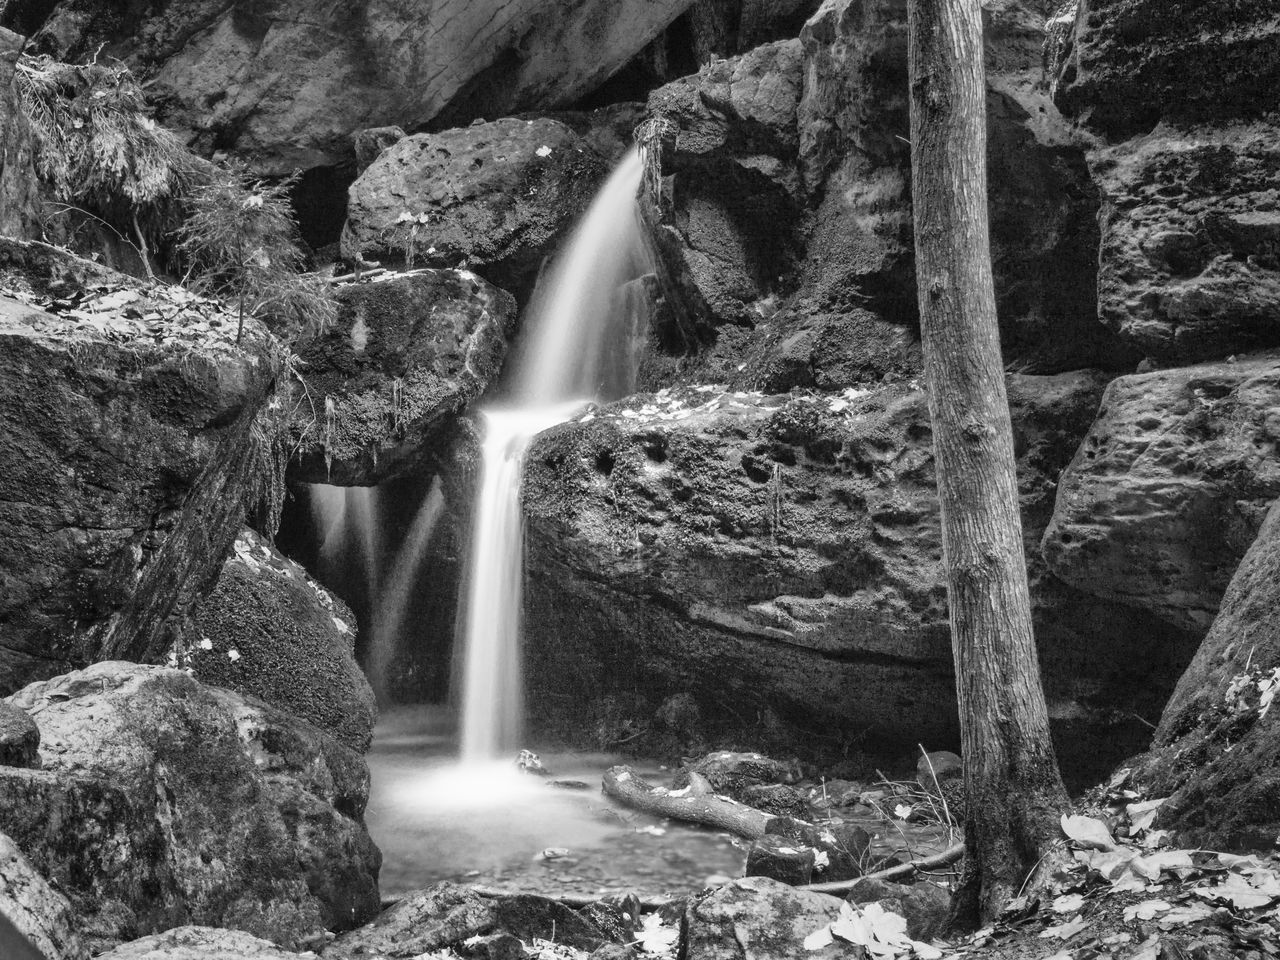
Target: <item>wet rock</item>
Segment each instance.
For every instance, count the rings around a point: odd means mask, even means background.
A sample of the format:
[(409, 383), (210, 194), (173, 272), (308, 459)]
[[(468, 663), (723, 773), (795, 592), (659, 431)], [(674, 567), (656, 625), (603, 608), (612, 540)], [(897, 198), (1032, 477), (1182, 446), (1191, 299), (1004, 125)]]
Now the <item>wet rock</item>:
[(690, 774), (696, 773), (704, 777), (716, 793), (741, 800), (746, 790), (752, 787), (793, 781), (797, 778), (794, 766), (756, 753), (719, 751), (703, 757), (685, 766), (676, 776), (672, 786), (678, 789), (686, 785)]
[(836, 820), (814, 823), (785, 816), (777, 816), (766, 824), (766, 839), (780, 838), (785, 846), (809, 849), (814, 853), (814, 880), (839, 881), (860, 876), (868, 870), (879, 867), (880, 857), (872, 851), (871, 837), (863, 828), (851, 822)]
[(103, 45), (146, 77), (164, 125), (184, 133), (200, 151), (227, 150), (252, 159), (262, 172), (285, 175), (297, 168), (334, 165), (348, 159), (351, 132), (395, 123), (407, 129), (468, 123), (476, 118), (567, 106), (593, 91), (651, 41), (691, 4), (691, 0), (587, 0), (548, 18), (541, 0), (445, 0), (429, 9), (377, 0), (329, 6), (310, 0), (287, 0), (267, 11), (209, 3), (165, 4), (138, 14), (100, 8), (94, 0), (62, 0), (33, 39), (34, 49), (72, 59), (87, 58)]
[[(838, 917), (842, 901), (828, 895), (794, 889), (778, 881), (762, 877), (748, 877), (723, 885), (708, 895), (690, 903), (686, 916), (687, 943), (686, 956), (691, 960), (790, 960), (806, 936)], [(837, 943), (809, 953), (811, 957), (821, 958), (839, 956), (846, 948)]]
[(907, 919), (907, 933), (913, 940), (928, 942), (943, 933), (950, 906), (950, 896), (946, 890), (931, 883), (922, 883), (907, 885), (863, 878), (852, 888), (846, 898), (848, 902), (855, 904), (878, 902), (883, 907)]
[(290, 475), (301, 482), (369, 485), (419, 469), (438, 455), (458, 418), (498, 373), (517, 317), (514, 298), (467, 271), (429, 270), (380, 282), (352, 284), (338, 287), (339, 319), (329, 330), (300, 349), (300, 383), (294, 383), (289, 424), (296, 448)]
[(748, 850), (745, 871), (746, 877), (765, 877), (793, 886), (812, 883), (815, 867), (816, 851), (810, 847), (796, 845), (794, 841), (779, 836), (765, 836), (753, 842)]
[[(15, 931), (46, 960), (87, 960), (89, 953), (79, 935), (77, 922), (70, 903), (38, 873), (13, 841), (6, 835), (0, 833), (0, 946), (6, 947), (5, 957), (14, 956), (16, 960), (27, 960), (23, 947), (9, 943), (7, 938)], [(6, 922), (12, 925), (13, 931), (3, 929)]]
[(212, 592), (196, 606), (191, 623), (175, 650), (175, 661), (191, 667), (197, 680), (261, 699), (330, 733), (339, 741), (361, 753), (368, 749), (377, 712), (373, 691), (355, 659), (356, 620), (346, 606), (308, 576), (302, 567), (283, 556), (260, 535), (242, 530)]
[(571, 128), (555, 120), (506, 118), (463, 128), (407, 137), (386, 149), (351, 186), (341, 248), (345, 257), (432, 267), (465, 267), (507, 290), (520, 291), (529, 285), (544, 259), (588, 205), (606, 173), (606, 163)]
[(316, 956), (311, 951), (300, 953), (283, 949), (276, 944), (239, 931), (202, 926), (183, 926), (124, 944), (99, 956), (100, 960), (230, 960), (307, 960)]
[(290, 947), (311, 943), (327, 929), (344, 930), (372, 918), (378, 909), (376, 878), (380, 856), (360, 821), (368, 794), (368, 771), (360, 757), (311, 726), (231, 691), (204, 687), (178, 670), (108, 662), (24, 688), (10, 700), (30, 713), (40, 727), (42, 771), (0, 768), (0, 826), (21, 846), (36, 867), (64, 891), (83, 920), (83, 932), (94, 950), (187, 923), (235, 928)]
[[(196, 310), (173, 322), (195, 326), (190, 338), (158, 342), (137, 323), (108, 332), (0, 297), (0, 460), (7, 465), (0, 479), (0, 692), (9, 692), (28, 681), (104, 658), (162, 659), (176, 629), (217, 575), (227, 551), (278, 462), (270, 441), (275, 426), (264, 406), (278, 370), (274, 341), (250, 323), (242, 347), (233, 344), (234, 326), (217, 328)], [(134, 306), (150, 309), (140, 283), (45, 245), (0, 241), (0, 275), (38, 294), (69, 297), (96, 286), (139, 296)]]
[(605, 933), (592, 922), (557, 901), (535, 895), (520, 895), (496, 898), (495, 922), (498, 929), (528, 943), (538, 939), (552, 941), (583, 951), (592, 951), (604, 945), (608, 939)]
[(469, 889), (450, 882), (442, 882), (406, 897), (381, 914), (372, 923), (339, 937), (321, 952), (325, 960), (346, 960), (373, 955), (395, 958), (408, 958), (438, 950), (471, 937), (489, 934), (494, 930), (498, 913), (496, 901), (480, 898)]
[(1157, 826), (1177, 831), (1182, 842), (1211, 849), (1270, 851), (1280, 831), (1280, 709), (1273, 707), (1262, 716), (1263, 685), (1278, 678), (1280, 669), (1280, 505), (1272, 506), (1261, 529), (1231, 581), (1213, 625), (1164, 710), (1151, 752), (1139, 760), (1134, 777), (1147, 796), (1170, 797), (1160, 809)]
[(1280, 216), (1276, 184), (1280, 181), (1280, 123), (1261, 122), (1250, 125), (1206, 126), (1187, 129), (1163, 127), (1148, 136), (1091, 154), (1091, 167), (1104, 197), (1099, 278), (1099, 316), (1105, 324), (1145, 355), (1168, 365), (1216, 359), (1280, 344)]
[(1225, 5), (1207, 0), (1183, 3), (1173, 17), (1162, 0), (1081, 0), (1057, 82), (1057, 101), (1068, 113), (1081, 115), (1085, 122), (1115, 139), (1147, 133), (1162, 119), (1186, 123), (1252, 117), (1274, 106), (1273, 93), (1280, 81), (1280, 30), (1271, 0), (1243, 0)]
[(780, 784), (748, 786), (739, 793), (743, 803), (773, 815), (801, 818), (808, 818), (813, 814), (808, 802), (795, 788)]
[(1280, 494), (1280, 461), (1275, 452), (1280, 433), (1280, 359), (1264, 355), (1231, 363), (1215, 363), (1119, 378), (1107, 388), (1098, 418), (1060, 481), (1054, 514), (1043, 540), (1044, 557), (1056, 577), (1093, 595), (1136, 606), (1191, 632), (1208, 630), (1231, 575), (1260, 528), (1267, 505)]
[(641, 905), (637, 896), (633, 892), (604, 898), (586, 906), (581, 911), (581, 916), (594, 925), (617, 944), (629, 944), (634, 941), (636, 932), (640, 929)]
[(5, 701), (0, 701), (0, 766), (31, 768), (39, 766), (38, 750), (40, 737), (39, 731), (35, 723), (25, 711)]

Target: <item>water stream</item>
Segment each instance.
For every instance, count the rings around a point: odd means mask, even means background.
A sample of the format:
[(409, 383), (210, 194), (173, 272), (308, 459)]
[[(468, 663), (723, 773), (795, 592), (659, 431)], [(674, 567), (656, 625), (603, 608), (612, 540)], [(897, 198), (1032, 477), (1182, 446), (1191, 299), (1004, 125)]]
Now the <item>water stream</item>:
[(535, 435), (565, 420), (589, 401), (615, 399), (634, 390), (637, 353), (644, 334), (644, 319), (625, 306), (636, 299), (627, 295), (625, 285), (652, 271), (644, 243), (637, 199), (644, 168), (639, 150), (632, 150), (610, 177), (534, 293), (522, 335), (508, 364), (506, 390), (481, 416), (483, 432), (480, 485), (475, 507), (466, 588), (458, 621), (462, 626), (463, 670), (460, 736), (462, 759), (473, 764), (493, 759), (518, 748), (522, 714), (520, 648), (523, 565), (523, 522), (519, 501), (524, 454)]

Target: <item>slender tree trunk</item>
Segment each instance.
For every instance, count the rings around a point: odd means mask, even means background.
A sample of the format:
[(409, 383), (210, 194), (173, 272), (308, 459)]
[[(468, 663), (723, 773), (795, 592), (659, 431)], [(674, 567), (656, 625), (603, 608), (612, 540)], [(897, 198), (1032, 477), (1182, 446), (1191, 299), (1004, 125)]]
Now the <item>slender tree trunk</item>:
[(972, 926), (996, 916), (1058, 839), (1057, 815), (1067, 802), (1053, 751), (1032, 628), (1010, 418), (999, 340), (988, 236), (983, 45), (980, 0), (909, 0), (912, 161), (917, 280), (927, 384), (933, 431), (963, 750), (966, 803), (966, 868), (951, 911), (955, 926)]

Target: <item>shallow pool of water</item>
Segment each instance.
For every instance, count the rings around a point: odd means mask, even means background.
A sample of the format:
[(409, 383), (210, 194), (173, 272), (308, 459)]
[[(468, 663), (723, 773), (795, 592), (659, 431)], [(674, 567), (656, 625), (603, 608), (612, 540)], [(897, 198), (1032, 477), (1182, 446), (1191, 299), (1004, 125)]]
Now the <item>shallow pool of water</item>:
[[(384, 897), (393, 898), (446, 878), (518, 892), (567, 893), (592, 895), (635, 890), (641, 897), (680, 896), (704, 886), (710, 876), (741, 876), (745, 849), (729, 835), (647, 816), (616, 805), (600, 792), (601, 774), (622, 759), (605, 754), (541, 754), (550, 779), (519, 773), (512, 762), (463, 766), (456, 761), (456, 737), (447, 712), (436, 707), (402, 707), (383, 712), (368, 759), (373, 782), (366, 821), (384, 856), (380, 886)], [(658, 778), (670, 775), (656, 766), (627, 760), (644, 775)], [(551, 779), (586, 783), (586, 790), (554, 786)]]

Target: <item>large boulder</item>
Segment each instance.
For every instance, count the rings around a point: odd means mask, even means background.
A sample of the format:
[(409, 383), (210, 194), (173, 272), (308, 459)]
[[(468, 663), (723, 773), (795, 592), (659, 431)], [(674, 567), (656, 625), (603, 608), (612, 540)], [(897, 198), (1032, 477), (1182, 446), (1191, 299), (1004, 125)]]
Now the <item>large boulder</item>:
[(349, 747), (362, 753), (368, 749), (377, 712), (373, 690), (354, 657), (356, 619), (343, 603), (309, 577), (304, 568), (285, 557), (257, 533), (247, 529), (241, 532), (213, 590), (196, 606), (190, 623), (176, 646), (172, 664), (189, 666), (197, 680), (261, 699), (324, 730)]
[(1144, 355), (1166, 364), (1193, 363), (1280, 344), (1280, 151), (1280, 123), (1272, 122), (1191, 128), (1161, 127), (1148, 136), (1092, 153), (1090, 166), (1104, 196), (1099, 277), (1099, 316), (1107, 326)]
[[(689, 960), (788, 960), (798, 954), (805, 938), (840, 917), (842, 900), (826, 894), (796, 889), (776, 880), (763, 877), (747, 877), (724, 885), (690, 902), (684, 919), (687, 936), (685, 955)], [(820, 959), (844, 956), (850, 947), (838, 940), (820, 949), (805, 951), (805, 955)]]
[[(526, 462), (528, 680), (538, 722), (566, 734), (597, 727), (595, 712), (624, 708), (642, 722), (671, 695), (690, 693), (709, 732), (722, 743), (751, 742), (766, 749), (772, 727), (790, 731), (776, 746), (810, 755), (824, 749), (817, 731), (863, 730), (862, 749), (882, 752), (956, 743), (953, 679), (931, 435), (924, 392), (902, 384), (859, 395), (777, 397), (694, 389), (633, 398), (547, 432), (533, 443)], [(1057, 715), (1076, 724), (1070, 763), (1094, 753), (1114, 760), (1139, 744), (1101, 745), (1097, 713), (1122, 705), (1154, 715), (1191, 653), (1176, 631), (1061, 585), (1037, 563), (1032, 569), (1046, 681)], [(1104, 378), (1085, 373), (1010, 378), (1029, 557), (1051, 513), (1057, 475), (1071, 458), (1094, 414)]]
[(273, 444), (261, 441), (275, 430), (263, 408), (279, 369), (275, 342), (255, 324), (248, 324), (243, 344), (235, 344), (235, 318), (177, 288), (142, 288), (135, 281), (43, 245), (0, 240), (0, 287), (23, 299), (0, 295), (0, 496), (0, 691), (10, 692), (30, 680), (109, 657), (162, 659), (174, 630), (214, 579), (261, 486), (278, 468)]
[(341, 237), (344, 256), (432, 267), (462, 267), (473, 270), (504, 289), (518, 290), (529, 284), (544, 259), (589, 204), (605, 173), (605, 162), (573, 129), (557, 120), (506, 118), (462, 128), (407, 137), (385, 149), (349, 188), (348, 218)]
[(471, 273), (458, 270), (428, 270), (337, 288), (338, 320), (329, 329), (300, 348), (298, 378), (293, 388), (289, 422), (295, 448), (290, 474), (300, 482), (369, 485), (423, 467), (465, 409), (486, 388), (499, 371), (517, 317), (514, 298)]
[(1271, 0), (1237, 0), (1226, 4), (1213, 0), (1185, 0), (1172, 9), (1166, 0), (1081, 0), (1076, 10), (1075, 27), (1067, 39), (1057, 86), (1057, 100), (1067, 112), (1082, 115), (1086, 122), (1115, 139), (1147, 133), (1162, 119), (1197, 122), (1253, 117), (1275, 106), (1274, 90), (1280, 83), (1280, 29)]
[[(89, 953), (79, 935), (77, 922), (70, 903), (41, 876), (9, 837), (0, 832), (0, 946), (5, 957), (17, 960), (29, 960), (24, 948), (27, 944), (38, 951), (31, 960), (87, 960)], [(20, 936), (25, 943), (10, 939)]]
[(1268, 504), (1280, 494), (1280, 412), (1280, 357), (1262, 356), (1239, 361), (1209, 364), (1118, 378), (1108, 386), (1097, 420), (1060, 481), (1054, 514), (1043, 540), (1044, 557), (1053, 573), (1066, 582), (1097, 597), (1137, 607), (1188, 631), (1203, 634), (1211, 625), (1230, 577), (1259, 530)]
[[(359, 129), (394, 124), (411, 130), (428, 124), (464, 124), (476, 118), (571, 105), (593, 90), (627, 62), (691, 4), (692, 0), (581, 0), (549, 16), (542, 0), (445, 0), (427, 5), (381, 0), (333, 5), (311, 0), (287, 0), (269, 7), (207, 3), (158, 3), (141, 14), (123, 7), (102, 8), (96, 0), (66, 0), (41, 6), (49, 15), (32, 41), (35, 49), (67, 59), (91, 58), (101, 47), (143, 74), (158, 105), (160, 122), (187, 135), (200, 150), (231, 150), (253, 161), (263, 173), (286, 174), (298, 168), (337, 164), (348, 158), (348, 136)], [(4, 10), (18, 17), (29, 4), (10, 5)], [(11, 26), (11, 19), (0, 14), (0, 25)]]
[(1166, 707), (1151, 752), (1139, 761), (1136, 779), (1151, 797), (1169, 797), (1159, 810), (1159, 826), (1177, 831), (1185, 843), (1216, 849), (1251, 849), (1270, 852), (1280, 834), (1280, 707), (1265, 708), (1264, 692), (1274, 698), (1280, 686), (1280, 504), (1272, 507), (1256, 539), (1231, 581), (1214, 624)]
[(77, 672), (27, 686), (9, 699), (29, 712), (40, 726), (42, 771), (0, 768), (0, 824), (37, 868), (66, 893), (83, 921), (82, 931), (96, 949), (188, 923), (234, 928), (292, 947), (323, 940), (325, 929), (343, 931), (371, 919), (379, 910), (376, 876), (381, 858), (360, 820), (368, 797), (368, 772), (360, 756), (307, 724), (251, 698), (200, 684), (179, 670), (106, 661)]

